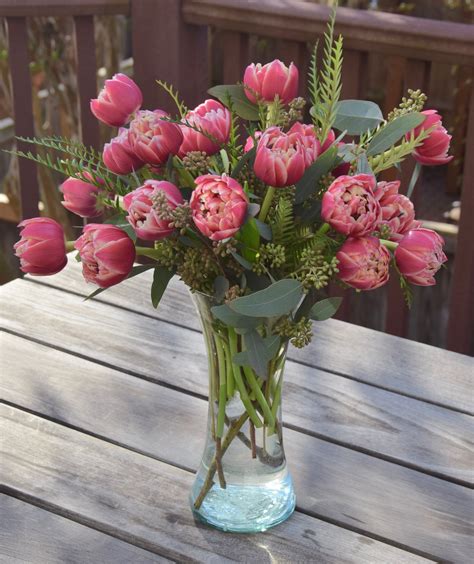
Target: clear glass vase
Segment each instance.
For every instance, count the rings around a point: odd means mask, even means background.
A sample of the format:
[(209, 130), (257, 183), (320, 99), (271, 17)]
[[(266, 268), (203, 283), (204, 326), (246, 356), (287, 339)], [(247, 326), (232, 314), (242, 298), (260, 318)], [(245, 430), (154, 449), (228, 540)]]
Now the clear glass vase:
[[(207, 437), (203, 455), (191, 492), (190, 501), (193, 512), (203, 522), (224, 531), (249, 533), (263, 531), (287, 519), (294, 512), (295, 498), (292, 480), (287, 467), (283, 445), (283, 429), (281, 423), (281, 397), (284, 365), (286, 357), (286, 345), (280, 345), (272, 358), (268, 360), (266, 378), (259, 377), (249, 366), (239, 365), (233, 362), (235, 355), (244, 349), (242, 336), (233, 328), (213, 319), (210, 309), (215, 303), (207, 296), (196, 293), (193, 297), (201, 320), (209, 361), (209, 401)], [(265, 327), (259, 329), (264, 337)]]

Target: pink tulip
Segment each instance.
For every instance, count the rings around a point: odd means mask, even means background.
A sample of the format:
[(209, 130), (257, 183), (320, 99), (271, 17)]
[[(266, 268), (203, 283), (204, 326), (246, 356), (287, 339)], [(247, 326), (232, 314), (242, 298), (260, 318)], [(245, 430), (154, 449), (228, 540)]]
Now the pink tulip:
[(443, 251), (444, 239), (434, 231), (423, 228), (417, 228), (408, 232), (399, 243), (395, 251), (395, 257), (397, 265), (402, 275), (406, 277), (409, 282), (415, 285), (426, 286), (430, 286), (436, 284), (434, 276), (444, 262), (448, 259)]
[(351, 287), (362, 290), (373, 290), (385, 284), (389, 278), (389, 268), (391, 256), (388, 250), (381, 244), (379, 239), (375, 237), (369, 236), (370, 237), (352, 238), (348, 238), (344, 243), (336, 256), (339, 262), (338, 266), (340, 279)]
[(161, 110), (141, 110), (137, 114), (134, 120), (131, 122), (129, 132), (129, 140), (132, 150), (138, 158), (145, 163), (159, 167), (167, 162), (169, 156), (178, 154), (179, 148), (183, 140), (183, 135), (180, 128), (177, 124), (171, 123), (161, 118), (168, 117), (167, 113)]
[(119, 135), (114, 138), (112, 138), (110, 142), (104, 145), (103, 154), (103, 160), (108, 169), (115, 173), (120, 175), (127, 174), (137, 170), (143, 166), (143, 161), (137, 157), (132, 148), (128, 137), (129, 133), (127, 129), (123, 128), (119, 128)]
[[(454, 157), (448, 155), (451, 137), (442, 124), (441, 117), (436, 110), (426, 110), (422, 112), (426, 117), (425, 119), (413, 132), (415, 136), (419, 135), (422, 130), (426, 130), (436, 126), (429, 135), (413, 153), (413, 157), (422, 165), (438, 165), (445, 164), (451, 161)], [(408, 133), (406, 139), (410, 139), (412, 133)]]
[(374, 195), (375, 179), (372, 175), (361, 174), (353, 176), (341, 176), (332, 183), (324, 195), (322, 200), (321, 217), (335, 230), (343, 234), (358, 237), (369, 234), (374, 230), (382, 218), (381, 207)]
[(299, 181), (304, 173), (307, 166), (307, 162), (308, 154), (303, 137), (300, 133), (296, 132), (286, 134), (277, 127), (270, 127), (261, 136), (257, 146), (256, 156), (254, 164), (254, 171), (257, 177), (268, 185), (275, 187), (283, 187), (292, 185)]
[(283, 104), (287, 104), (297, 96), (299, 74), (297, 68), (292, 62), (288, 68), (284, 63), (279, 60), (275, 60), (270, 63), (264, 65), (252, 63), (246, 68), (243, 81), (247, 98), (254, 103), (260, 101), (273, 102), (277, 96)]
[(95, 217), (101, 214), (103, 207), (98, 201), (98, 197), (101, 191), (96, 185), (84, 181), (76, 178), (70, 177), (60, 187), (60, 191), (63, 193), (64, 199), (61, 203), (66, 209), (79, 216), (84, 218)]
[(295, 133), (301, 136), (301, 141), (305, 158), (305, 166), (308, 167), (313, 163), (321, 152), (321, 145), (318, 139), (313, 125), (308, 125), (297, 122), (292, 125), (288, 132), (288, 135)]
[(91, 110), (97, 119), (111, 126), (121, 126), (129, 122), (133, 115), (141, 106), (143, 99), (141, 91), (134, 81), (125, 75), (121, 73), (114, 75), (112, 79), (107, 80), (97, 99), (92, 99), (90, 103)]
[(252, 136), (248, 136), (246, 142), (244, 146), (244, 153), (246, 153), (252, 149), (255, 145), (254, 139), (258, 142), (262, 134), (262, 132), (258, 130), (254, 132), (253, 137)]
[(414, 229), (420, 226), (421, 222), (415, 220), (415, 212), (413, 204), (410, 199), (403, 195), (398, 193), (400, 185), (400, 181), (382, 182), (377, 183), (374, 193), (382, 209), (382, 219), (376, 228), (380, 229), (383, 225), (389, 232), (388, 238), (393, 241), (399, 241), (409, 230)]
[(328, 148), (332, 146), (335, 141), (336, 137), (334, 130), (330, 129), (326, 138), (322, 144), (321, 149), (321, 153), (324, 153)]
[(109, 224), (89, 224), (84, 227), (83, 233), (75, 243), (74, 246), (79, 252), (83, 267), (83, 275), (87, 282), (92, 282), (102, 288), (108, 288), (124, 280), (131, 272), (135, 258), (135, 247), (133, 242), (127, 234), (120, 228)]
[(17, 226), (21, 228), (20, 235), (20, 239), (14, 246), (15, 254), (20, 260), (20, 267), (23, 272), (33, 275), (51, 275), (57, 273), (65, 267), (67, 262), (64, 231), (61, 226), (53, 219), (37, 217), (23, 221)]
[(240, 184), (224, 173), (222, 176), (216, 175), (203, 175), (196, 179), (196, 188), (192, 194), (190, 202), (193, 220), (199, 231), (211, 240), (217, 241), (231, 237), (239, 230), (245, 220), (247, 209), (248, 199)]
[(201, 151), (208, 155), (212, 155), (219, 151), (222, 145), (226, 143), (229, 139), (231, 123), (231, 115), (228, 109), (223, 106), (220, 102), (212, 99), (208, 99), (193, 110), (187, 113), (184, 119), (191, 124), (205, 132), (212, 137), (212, 139), (201, 133), (185, 125), (181, 126), (184, 139), (179, 151), (179, 156), (183, 158), (188, 152), (197, 151)]
[(124, 197), (123, 202), (125, 208), (128, 212), (127, 219), (137, 234), (139, 238), (151, 241), (164, 238), (170, 235), (174, 230), (170, 220), (160, 217), (159, 198), (164, 196), (167, 210), (172, 210), (184, 202), (180, 190), (173, 184), (167, 181), (147, 180), (144, 185), (135, 190)]

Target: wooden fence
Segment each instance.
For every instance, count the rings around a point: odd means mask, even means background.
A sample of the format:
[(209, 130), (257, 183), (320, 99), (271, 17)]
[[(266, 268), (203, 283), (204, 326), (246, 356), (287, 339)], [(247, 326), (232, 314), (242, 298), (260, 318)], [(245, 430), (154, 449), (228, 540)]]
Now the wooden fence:
[[(327, 7), (295, 0), (143, 0), (0, 0), (0, 16), (7, 17), (16, 135), (27, 136), (34, 135), (31, 89), (26, 40), (27, 16), (74, 16), (81, 133), (84, 143), (97, 146), (99, 141), (98, 123), (89, 111), (89, 99), (96, 96), (96, 65), (94, 35), (94, 15), (131, 15), (135, 79), (144, 92), (144, 107), (166, 107), (170, 100), (156, 87), (155, 79), (159, 78), (175, 84), (190, 107), (202, 99), (209, 85), (215, 53), (209, 49), (210, 39), (218, 34), (221, 53), (223, 83), (240, 80), (243, 70), (252, 57), (252, 42), (255, 35), (275, 40), (279, 57), (296, 62), (304, 74), (309, 58), (308, 44), (323, 34), (329, 14)], [(471, 73), (474, 62), (474, 28), (468, 25), (421, 19), (377, 12), (365, 12), (342, 8), (338, 10), (337, 31), (345, 37), (344, 81), (343, 98), (364, 97), (368, 53), (383, 53), (387, 69), (383, 109), (387, 111), (397, 105), (407, 87), (427, 89), (432, 62), (442, 62), (458, 66), (465, 73)], [(456, 133), (466, 137), (462, 192), (462, 208), (450, 300), (447, 345), (451, 350), (468, 353), (474, 350), (474, 257), (472, 242), (474, 237), (474, 182), (474, 90), (471, 83), (468, 95), (469, 116)], [(24, 218), (36, 215), (39, 195), (35, 164), (22, 160), (20, 164), (21, 199)], [(393, 283), (388, 292), (385, 328), (389, 333), (406, 335), (408, 321), (398, 288)], [(413, 165), (408, 164), (402, 169), (402, 179), (407, 180)]]

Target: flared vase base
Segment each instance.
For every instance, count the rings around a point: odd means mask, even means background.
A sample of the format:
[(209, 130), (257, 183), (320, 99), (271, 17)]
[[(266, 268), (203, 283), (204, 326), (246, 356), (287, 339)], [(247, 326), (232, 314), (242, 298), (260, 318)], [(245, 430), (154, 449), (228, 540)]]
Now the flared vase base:
[[(295, 508), (295, 497), (291, 477), (287, 474), (287, 479), (260, 485), (229, 485), (223, 490), (216, 484), (208, 493), (199, 509), (194, 508), (194, 500), (197, 496), (191, 495), (191, 507), (195, 516), (204, 523), (225, 532), (246, 533), (255, 533), (264, 531), (285, 521), (293, 512)], [(201, 490), (202, 480), (196, 480), (192, 494)]]

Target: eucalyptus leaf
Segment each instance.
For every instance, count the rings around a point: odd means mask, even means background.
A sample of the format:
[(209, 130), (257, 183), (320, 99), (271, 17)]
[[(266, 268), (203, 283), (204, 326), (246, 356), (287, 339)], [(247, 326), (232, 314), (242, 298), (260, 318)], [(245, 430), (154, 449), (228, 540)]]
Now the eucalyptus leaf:
[(338, 102), (336, 109), (336, 115), (333, 127), (341, 131), (346, 130), (348, 135), (359, 135), (378, 126), (383, 120), (383, 115), (378, 105), (371, 101), (355, 100), (346, 100)]
[(178, 238), (181, 243), (186, 246), (194, 248), (202, 248), (202, 242), (198, 240), (184, 235), (180, 235)]
[(211, 311), (214, 317), (230, 327), (246, 329), (244, 328), (253, 328), (263, 323), (264, 319), (255, 317), (249, 317), (238, 313), (232, 310), (227, 304), (211, 307)]
[(409, 132), (419, 125), (425, 120), (425, 116), (419, 112), (415, 112), (403, 115), (396, 118), (392, 121), (388, 123), (376, 133), (370, 142), (367, 151), (367, 155), (370, 156), (376, 155), (382, 153), (390, 148)]
[(233, 169), (231, 175), (234, 178), (238, 176), (241, 172), (244, 166), (248, 163), (252, 168), (256, 153), (256, 147), (254, 147), (243, 155)]
[(157, 308), (169, 282), (174, 274), (172, 271), (170, 271), (164, 267), (155, 267), (152, 286), (151, 289), (151, 298), (153, 307)]
[[(262, 349), (262, 355), (266, 362), (267, 363), (274, 358), (278, 351), (281, 343), (281, 338), (276, 335), (272, 335), (263, 339), (264, 349)], [(232, 359), (233, 363), (242, 366), (252, 366), (250, 356), (248, 350), (246, 350), (235, 354)], [(250, 332), (248, 331), (242, 334), (246, 335)], [(247, 341), (245, 341), (246, 337), (243, 337), (247, 347)]]
[(268, 377), (268, 363), (267, 348), (261, 335), (255, 330), (253, 330), (244, 334), (243, 338), (245, 344), (249, 365), (254, 369), (255, 373), (263, 378)]
[(266, 239), (267, 241), (271, 241), (272, 239), (272, 231), (271, 226), (255, 218), (255, 222), (258, 230), (262, 238)]
[(229, 99), (230, 97), (232, 107), (239, 117), (251, 121), (257, 121), (259, 117), (258, 107), (247, 98), (243, 85), (219, 85), (213, 87), (208, 90), (208, 93), (221, 101), (224, 105), (229, 106)]
[(245, 258), (234, 251), (231, 251), (231, 254), (236, 261), (247, 270), (252, 270), (252, 264), (246, 259)]
[(287, 314), (295, 309), (303, 296), (303, 290), (302, 285), (299, 281), (292, 279), (282, 279), (272, 284), (267, 288), (249, 295), (232, 300), (229, 304), (230, 308), (240, 314), (252, 317), (273, 317)]
[(373, 175), (373, 172), (368, 161), (367, 154), (364, 152), (358, 156), (357, 161), (357, 174), (366, 174)]
[(303, 176), (296, 185), (295, 203), (301, 203), (318, 189), (318, 183), (321, 178), (338, 165), (337, 146), (332, 146), (323, 153), (305, 172)]
[(330, 297), (317, 302), (310, 310), (309, 315), (313, 320), (322, 321), (328, 319), (334, 316), (341, 304), (343, 299), (342, 297)]
[(218, 302), (222, 301), (225, 295), (229, 288), (229, 281), (224, 276), (220, 275), (215, 278), (213, 285), (214, 291), (214, 297)]
[(254, 217), (259, 213), (260, 209), (260, 205), (256, 203), (249, 203), (247, 206), (247, 216), (250, 217)]

